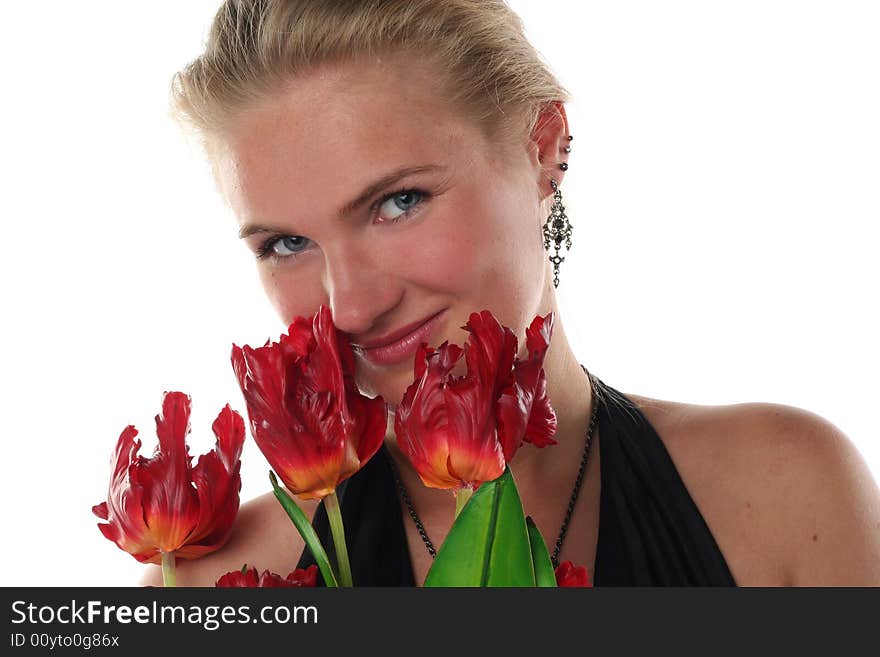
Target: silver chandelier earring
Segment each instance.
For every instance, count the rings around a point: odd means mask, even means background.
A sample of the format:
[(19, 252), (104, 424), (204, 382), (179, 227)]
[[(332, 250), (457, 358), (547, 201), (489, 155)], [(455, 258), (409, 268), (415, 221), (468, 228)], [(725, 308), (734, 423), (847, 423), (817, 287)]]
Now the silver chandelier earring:
[(558, 184), (555, 179), (551, 179), (551, 186), (554, 191), (554, 200), (551, 208), (551, 212), (543, 226), (544, 248), (549, 251), (552, 243), (555, 253), (548, 259), (554, 264), (554, 288), (559, 286), (559, 266), (566, 259), (559, 254), (564, 239), (566, 251), (571, 249), (571, 243), (572, 227), (565, 213), (565, 208), (562, 202), (562, 196)]

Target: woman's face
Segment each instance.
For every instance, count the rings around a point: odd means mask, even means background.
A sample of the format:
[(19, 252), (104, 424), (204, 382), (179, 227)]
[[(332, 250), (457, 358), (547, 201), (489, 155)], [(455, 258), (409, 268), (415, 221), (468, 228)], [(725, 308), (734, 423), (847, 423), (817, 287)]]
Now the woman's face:
[(446, 340), (463, 345), (467, 335), (461, 328), (471, 312), (488, 309), (521, 338), (532, 317), (549, 309), (550, 297), (541, 232), (539, 174), (524, 145), (519, 158), (504, 157), (476, 125), (448, 106), (436, 74), (378, 59), (373, 63), (321, 69), (297, 80), (283, 94), (245, 114), (225, 141), (216, 163), (218, 182), (239, 222), (242, 238), (256, 258), (262, 285), (286, 326), (296, 315), (311, 317), (322, 303), (331, 309), (335, 324), (357, 346), (386, 342), (414, 325), (427, 324), (389, 348), (355, 349), (358, 387), (368, 395), (381, 395), (395, 406), (413, 377), (413, 355), (420, 340), (435, 346)]

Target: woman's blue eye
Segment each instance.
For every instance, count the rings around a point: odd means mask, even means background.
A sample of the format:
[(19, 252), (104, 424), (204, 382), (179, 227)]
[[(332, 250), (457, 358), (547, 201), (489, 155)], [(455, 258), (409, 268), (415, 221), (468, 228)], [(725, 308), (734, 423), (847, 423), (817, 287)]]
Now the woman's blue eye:
[[(413, 189), (406, 189), (388, 195), (381, 199), (378, 206), (378, 214), (392, 224), (412, 211), (424, 201), (431, 194)], [(282, 260), (290, 257), (294, 257), (306, 250), (311, 241), (308, 237), (277, 235), (267, 239), (257, 250), (257, 256), (260, 260), (265, 259)]]
[(414, 190), (405, 190), (389, 196), (382, 202), (379, 208), (379, 213), (382, 217), (393, 221), (409, 211), (421, 202), (423, 196), (421, 192)]
[(270, 238), (259, 248), (258, 257), (262, 259), (268, 256), (272, 256), (282, 258), (300, 253), (308, 243), (310, 239), (300, 236), (283, 236)]

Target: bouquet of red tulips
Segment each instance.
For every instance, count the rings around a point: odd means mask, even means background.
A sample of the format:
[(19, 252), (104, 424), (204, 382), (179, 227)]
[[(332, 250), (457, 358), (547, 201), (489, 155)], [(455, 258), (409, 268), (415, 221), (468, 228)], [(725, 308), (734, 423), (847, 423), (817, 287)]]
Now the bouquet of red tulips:
[[(463, 328), (470, 334), (464, 347), (445, 342), (435, 349), (422, 342), (414, 358), (414, 379), (396, 408), (394, 427), (399, 448), (407, 456), (425, 485), (453, 491), (456, 518), (425, 579), (424, 586), (586, 586), (586, 569), (566, 562), (554, 571), (545, 542), (524, 511), (508, 464), (524, 441), (540, 448), (555, 444), (556, 416), (548, 401), (543, 363), (552, 333), (553, 316), (536, 317), (526, 329), (527, 359), (517, 360), (517, 337), (487, 310), (472, 314)], [(354, 353), (345, 335), (334, 327), (329, 310), (322, 306), (311, 320), (298, 316), (279, 340), (257, 348), (232, 346), (232, 365), (244, 396), (252, 435), (273, 469), (269, 474), (274, 493), (313, 554), (325, 586), (353, 586), (337, 488), (370, 460), (384, 443), (388, 413), (384, 399), (364, 397), (355, 385)], [(179, 391), (164, 394), (162, 414), (156, 417), (159, 445), (150, 459), (140, 455), (133, 425), (122, 431), (112, 462), (112, 475), (107, 501), (93, 507), (103, 534), (141, 562), (162, 563), (165, 585), (173, 585), (175, 560), (197, 558), (221, 547), (228, 538), (239, 506), (241, 451), (245, 433), (243, 417), (226, 406), (212, 425), (218, 444), (193, 467), (185, 440), (189, 430), (190, 398)], [(315, 586), (316, 568), (294, 570), (286, 577), (244, 566), (219, 578), (217, 586)], [(329, 520), (335, 553), (335, 567), (296, 499), (322, 499)], [(468, 374), (454, 377), (451, 373), (464, 355)]]

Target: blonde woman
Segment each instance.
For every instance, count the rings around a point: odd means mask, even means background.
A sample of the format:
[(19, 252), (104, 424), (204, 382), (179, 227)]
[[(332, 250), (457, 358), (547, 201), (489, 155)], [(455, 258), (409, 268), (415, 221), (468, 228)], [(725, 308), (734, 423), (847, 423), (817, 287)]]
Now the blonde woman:
[[(517, 16), (500, 0), (228, 1), (218, 10), (204, 53), (174, 77), (173, 101), (180, 118), (201, 137), (221, 194), (240, 222), (240, 237), (253, 253), (265, 291), (283, 321), (313, 314), (321, 303), (331, 307), (335, 323), (357, 347), (357, 383), (363, 393), (398, 401), (412, 378), (412, 356), (418, 342), (464, 341), (460, 327), (472, 311), (487, 308), (522, 337), (531, 318), (553, 311), (556, 321), (545, 363), (550, 401), (558, 416), (557, 445), (544, 450), (520, 449), (512, 464), (527, 513), (533, 517), (557, 560), (584, 564), (595, 586), (620, 585), (880, 585), (880, 493), (858, 451), (834, 426), (811, 412), (772, 403), (702, 406), (623, 394), (587, 371), (565, 337), (565, 311), (557, 306), (556, 283), (589, 289), (590, 281), (569, 280), (562, 262), (567, 238), (589, 239), (589, 234), (570, 235), (562, 207), (570, 152), (577, 147), (566, 114), (567, 93), (527, 41)], [(346, 485), (343, 502), (355, 581), (362, 585), (420, 585), (453, 520), (449, 492), (424, 487), (396, 447), (391, 421), (384, 449)], [(221, 574), (247, 563), (283, 574), (310, 561), (300, 538), (272, 495), (266, 495), (243, 506), (231, 541), (214, 555), (179, 565), (178, 584), (211, 586)], [(324, 509), (305, 504), (319, 531), (327, 532)], [(151, 569), (145, 582), (160, 583), (159, 571)]]

